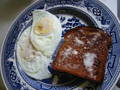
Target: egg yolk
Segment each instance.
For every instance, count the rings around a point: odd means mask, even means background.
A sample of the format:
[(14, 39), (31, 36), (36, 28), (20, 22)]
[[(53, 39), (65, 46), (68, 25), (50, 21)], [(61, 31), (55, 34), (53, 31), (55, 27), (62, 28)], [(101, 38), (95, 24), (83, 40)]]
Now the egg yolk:
[(52, 19), (48, 18), (44, 18), (42, 19), (38, 22), (35, 24), (34, 29), (35, 33), (39, 35), (44, 34), (48, 34), (53, 30), (54, 30), (52, 25), (53, 25)]

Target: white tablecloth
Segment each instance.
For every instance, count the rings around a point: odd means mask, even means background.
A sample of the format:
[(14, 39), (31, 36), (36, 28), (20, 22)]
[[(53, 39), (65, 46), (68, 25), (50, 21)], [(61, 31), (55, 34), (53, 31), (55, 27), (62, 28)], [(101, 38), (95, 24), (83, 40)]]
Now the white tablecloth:
[(115, 15), (117, 18), (117, 0), (99, 0), (102, 2), (106, 5), (108, 6), (108, 7)]

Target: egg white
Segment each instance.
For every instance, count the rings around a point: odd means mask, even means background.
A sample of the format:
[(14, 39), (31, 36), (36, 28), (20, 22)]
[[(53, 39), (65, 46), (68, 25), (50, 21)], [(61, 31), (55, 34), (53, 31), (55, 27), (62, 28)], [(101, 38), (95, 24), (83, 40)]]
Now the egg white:
[[(45, 56), (50, 57), (51, 57), (57, 46), (61, 39), (62, 29), (61, 24), (57, 17), (46, 11), (40, 10), (36, 10), (34, 11), (33, 12), (33, 21), (32, 28), (30, 36), (31, 41), (34, 47), (38, 50), (42, 52)], [(36, 34), (35, 32), (35, 28), (34, 28), (38, 23), (42, 24), (41, 26), (46, 28), (50, 30), (47, 30), (50, 32), (48, 33), (40, 34)]]
[(19, 39), (17, 43), (17, 59), (21, 67), (27, 75), (28, 75), (33, 78), (40, 80), (48, 78), (52, 76), (48, 69), (48, 67), (51, 61), (51, 59), (46, 57), (40, 52), (35, 49), (32, 44), (30, 40), (30, 36), (28, 35), (30, 35), (31, 27), (28, 27), (22, 34)]

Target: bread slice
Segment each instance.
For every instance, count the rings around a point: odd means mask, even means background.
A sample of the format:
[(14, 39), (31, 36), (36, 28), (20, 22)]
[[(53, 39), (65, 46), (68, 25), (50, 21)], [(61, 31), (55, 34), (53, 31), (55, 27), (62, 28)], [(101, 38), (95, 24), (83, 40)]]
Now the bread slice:
[(102, 81), (104, 77), (105, 67), (107, 59), (108, 53), (109, 48), (112, 42), (112, 40), (110, 36), (107, 33), (100, 29), (91, 27), (77, 27), (67, 32), (64, 36), (64, 41), (62, 45), (61, 45), (59, 49), (56, 57), (52, 64), (52, 68), (55, 70), (63, 72), (66, 72), (73, 75), (86, 79), (94, 81), (99, 83), (102, 82)]

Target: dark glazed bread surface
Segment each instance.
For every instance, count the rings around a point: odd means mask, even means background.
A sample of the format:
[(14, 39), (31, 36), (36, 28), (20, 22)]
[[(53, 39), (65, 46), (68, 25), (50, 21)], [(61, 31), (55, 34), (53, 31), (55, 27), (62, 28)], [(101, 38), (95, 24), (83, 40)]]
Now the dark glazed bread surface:
[(102, 82), (102, 81), (104, 77), (105, 66), (107, 59), (109, 47), (110, 46), (112, 41), (110, 36), (107, 33), (100, 29), (88, 27), (77, 27), (67, 32), (64, 36), (64, 41), (62, 45), (60, 47), (55, 60), (53, 61), (52, 65), (53, 69), (59, 71), (63, 72), (67, 72), (67, 73), (75, 75), (79, 77), (91, 80), (97, 82)]

